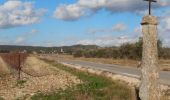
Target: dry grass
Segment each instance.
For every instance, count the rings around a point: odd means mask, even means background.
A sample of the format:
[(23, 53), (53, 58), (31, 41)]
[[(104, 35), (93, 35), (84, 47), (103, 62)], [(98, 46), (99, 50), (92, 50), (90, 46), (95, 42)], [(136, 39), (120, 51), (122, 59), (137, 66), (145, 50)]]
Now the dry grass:
[[(140, 63), (140, 61), (127, 59), (119, 59), (103, 58), (86, 58), (82, 57), (78, 58), (75, 58), (71, 55), (45, 55), (45, 57), (52, 60), (52, 59), (56, 59), (61, 60), (59, 59), (69, 60), (67, 59), (74, 60), (80, 60), (94, 62), (99, 63), (110, 64), (121, 65), (127, 67), (125, 66), (132, 67), (137, 67), (135, 68), (139, 67)], [(160, 61), (159, 59), (160, 68), (161, 70), (166, 71), (170, 71), (170, 59), (164, 60), (166, 59), (161, 59)]]
[(33, 76), (42, 76), (51, 74), (55, 74), (57, 70), (52, 66), (48, 64), (43, 61), (36, 58), (37, 57), (29, 56), (31, 57), (27, 57), (26, 61), (25, 61), (23, 69), (22, 67), (22, 71), (24, 71), (26, 73), (28, 73), (32, 75)]
[(159, 61), (161, 70), (168, 71), (170, 71), (170, 59), (166, 60), (162, 59), (160, 60)]
[(0, 76), (2, 76), (10, 73), (10, 71), (9, 66), (5, 63), (1, 57), (0, 58)]
[(164, 95), (162, 96), (161, 100), (170, 100), (170, 89), (169, 89), (165, 91), (164, 90)]

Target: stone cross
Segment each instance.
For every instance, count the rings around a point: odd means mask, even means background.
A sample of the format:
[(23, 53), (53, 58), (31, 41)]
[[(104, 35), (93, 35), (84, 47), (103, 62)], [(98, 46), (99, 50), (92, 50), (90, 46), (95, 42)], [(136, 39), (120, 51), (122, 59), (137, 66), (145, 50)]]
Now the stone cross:
[(149, 15), (151, 15), (151, 3), (154, 2), (158, 2), (155, 0), (145, 0), (143, 1), (148, 1), (149, 3)]
[(158, 81), (159, 75), (158, 60), (158, 56), (157, 39), (157, 29), (158, 21), (156, 17), (154, 16), (148, 15), (144, 17), (141, 24), (142, 25), (143, 39), (143, 47), (142, 58), (141, 71), (142, 75), (141, 78), (141, 82), (139, 90), (139, 95), (141, 99), (142, 100), (160, 100), (160, 89)]

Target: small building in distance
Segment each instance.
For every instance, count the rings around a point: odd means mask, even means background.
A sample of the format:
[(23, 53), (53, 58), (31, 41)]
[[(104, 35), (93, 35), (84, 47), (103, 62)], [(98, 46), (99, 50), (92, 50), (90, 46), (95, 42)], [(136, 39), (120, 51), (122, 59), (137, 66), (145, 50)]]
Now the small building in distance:
[(60, 53), (63, 54), (65, 53), (63, 49), (64, 48), (61, 48)]

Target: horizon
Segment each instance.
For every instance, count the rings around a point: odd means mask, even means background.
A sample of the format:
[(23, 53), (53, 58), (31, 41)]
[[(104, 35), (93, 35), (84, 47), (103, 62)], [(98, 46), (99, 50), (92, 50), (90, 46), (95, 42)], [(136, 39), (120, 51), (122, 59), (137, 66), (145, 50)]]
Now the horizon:
[[(138, 38), (142, 36), (141, 27), (140, 23), (143, 16), (147, 15), (148, 11), (148, 2), (143, 1), (135, 2), (135, 0), (103, 0), (99, 1), (95, 0), (68, 0), (60, 1), (52, 0), (48, 1), (36, 0), (0, 0), (0, 30), (1, 34), (0, 39), (0, 45), (8, 45), (31, 46), (54, 47), (68, 46), (77, 45), (96, 45), (102, 47), (120, 46), (121, 44), (128, 43), (133, 43), (138, 41)], [(153, 15), (157, 16), (160, 22), (158, 27), (159, 31), (158, 33), (159, 37), (162, 41), (164, 47), (170, 47), (170, 34), (168, 34), (170, 30), (170, 0), (163, 0), (153, 4)]]

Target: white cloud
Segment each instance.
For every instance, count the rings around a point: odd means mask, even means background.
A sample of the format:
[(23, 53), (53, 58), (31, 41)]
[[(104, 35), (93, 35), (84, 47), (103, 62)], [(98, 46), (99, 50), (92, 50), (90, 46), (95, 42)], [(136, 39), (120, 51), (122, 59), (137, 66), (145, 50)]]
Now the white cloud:
[(29, 32), (24, 34), (30, 35), (33, 35), (38, 33), (39, 31), (37, 29), (33, 29)]
[(116, 24), (115, 26), (113, 26), (112, 30), (115, 31), (123, 31), (127, 29), (127, 26), (126, 25), (122, 23), (120, 23)]
[(164, 46), (168, 47), (166, 46), (170, 47), (170, 33), (169, 35), (170, 31), (170, 16), (168, 15), (164, 15), (166, 16), (160, 17), (160, 22), (161, 26), (160, 24), (158, 28), (158, 33), (159, 37), (162, 41), (163, 42), (163, 46)]
[(81, 17), (85, 15), (84, 8), (76, 4), (72, 4), (74, 5), (60, 5), (60, 7), (55, 11), (54, 16), (56, 18), (64, 20), (74, 20)]
[(30, 31), (19, 35), (14, 39), (10, 39), (7, 37), (1, 38), (0, 41), (0, 45), (33, 45), (32, 43), (30, 44), (30, 39), (38, 33), (40, 32), (36, 29), (34, 29), (30, 30)]
[[(73, 4), (64, 5), (60, 5), (56, 10), (54, 14), (55, 17), (59, 19), (66, 20), (76, 20), (80, 18), (81, 17), (89, 15), (89, 13), (95, 13), (99, 10), (101, 9), (105, 9), (113, 13), (126, 12), (139, 12), (146, 11), (148, 3), (141, 0), (140, 1), (138, 0), (79, 0)], [(159, 0), (157, 4), (153, 4), (153, 8), (157, 8), (169, 6), (170, 5), (170, 1), (168, 0)]]
[(20, 44), (24, 42), (25, 40), (25, 38), (23, 37), (18, 37), (14, 42), (14, 44)]
[(127, 25), (123, 23), (118, 23), (114, 25), (113, 24), (112, 28), (109, 28), (97, 29), (98, 28), (94, 29), (96, 28), (90, 29), (88, 30), (87, 33), (92, 34), (103, 33), (107, 33), (120, 32), (125, 31), (127, 29)]
[(165, 27), (165, 29), (170, 31), (170, 16), (169, 16), (164, 19), (165, 25), (164, 29)]
[(135, 37), (123, 36), (118, 36), (118, 37), (107, 35), (109, 36), (105, 35), (103, 36), (101, 36), (97, 38), (92, 40), (88, 39), (81, 40), (76, 43), (76, 44), (91, 45), (97, 45), (105, 47), (106, 46), (120, 46), (121, 44), (128, 43), (133, 43), (137, 41), (138, 39), (138, 37), (134, 38)]
[(44, 14), (47, 11), (44, 9), (37, 9), (39, 10), (34, 9), (33, 4), (32, 2), (25, 2), (14, 0), (10, 1), (5, 2), (3, 5), (0, 5), (0, 28), (9, 28), (19, 26), (31, 24), (39, 22), (41, 18)]

